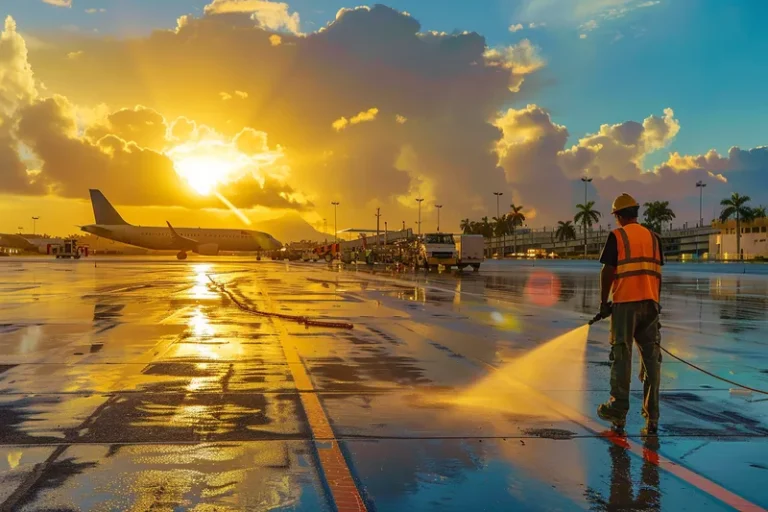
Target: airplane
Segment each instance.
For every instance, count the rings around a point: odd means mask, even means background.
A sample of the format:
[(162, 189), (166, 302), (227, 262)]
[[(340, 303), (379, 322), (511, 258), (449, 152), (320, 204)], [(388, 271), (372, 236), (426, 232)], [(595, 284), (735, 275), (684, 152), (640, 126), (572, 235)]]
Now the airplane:
[(269, 234), (259, 231), (235, 229), (175, 228), (166, 220), (167, 227), (148, 227), (132, 225), (125, 221), (99, 189), (89, 189), (96, 224), (81, 226), (82, 231), (107, 239), (152, 250), (177, 250), (177, 259), (185, 261), (188, 252), (209, 256), (216, 255), (221, 251), (237, 251), (248, 252), (266, 250), (279, 250), (283, 245)]

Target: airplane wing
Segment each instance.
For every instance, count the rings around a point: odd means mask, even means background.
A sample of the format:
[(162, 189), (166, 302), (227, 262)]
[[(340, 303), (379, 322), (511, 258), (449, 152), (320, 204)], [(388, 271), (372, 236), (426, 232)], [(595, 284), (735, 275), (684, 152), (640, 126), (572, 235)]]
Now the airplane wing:
[(81, 230), (99, 237), (111, 239), (113, 233), (108, 229), (96, 225), (87, 226), (87, 229), (81, 228)]
[(193, 250), (198, 247), (199, 244), (196, 240), (179, 235), (176, 231), (168, 221), (166, 222), (172, 234), (174, 247), (178, 249), (185, 250)]

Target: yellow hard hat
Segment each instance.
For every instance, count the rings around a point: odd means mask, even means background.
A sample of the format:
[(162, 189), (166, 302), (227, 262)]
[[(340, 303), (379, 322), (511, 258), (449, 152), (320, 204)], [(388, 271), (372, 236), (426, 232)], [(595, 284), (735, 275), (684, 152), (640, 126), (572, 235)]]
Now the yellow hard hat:
[(619, 211), (626, 208), (635, 207), (640, 206), (637, 202), (633, 197), (626, 193), (623, 193), (614, 200), (612, 207), (612, 215)]

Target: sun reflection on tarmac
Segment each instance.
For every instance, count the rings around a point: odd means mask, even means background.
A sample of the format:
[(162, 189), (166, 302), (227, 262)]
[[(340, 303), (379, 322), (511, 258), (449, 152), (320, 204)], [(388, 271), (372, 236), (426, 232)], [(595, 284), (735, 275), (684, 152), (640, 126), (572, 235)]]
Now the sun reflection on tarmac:
[(194, 299), (213, 299), (218, 297), (218, 294), (210, 288), (210, 281), (208, 278), (208, 274), (212, 267), (210, 264), (197, 264), (193, 266), (194, 276), (193, 275), (194, 284), (190, 292), (191, 297)]

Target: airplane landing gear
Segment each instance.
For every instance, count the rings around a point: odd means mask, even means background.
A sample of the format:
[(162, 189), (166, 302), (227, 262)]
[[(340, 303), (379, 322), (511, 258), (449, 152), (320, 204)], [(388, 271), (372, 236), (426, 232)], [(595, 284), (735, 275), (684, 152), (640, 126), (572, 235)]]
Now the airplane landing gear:
[(182, 251), (177, 254), (177, 259), (180, 260), (184, 260), (188, 257), (187, 256), (186, 252)]

